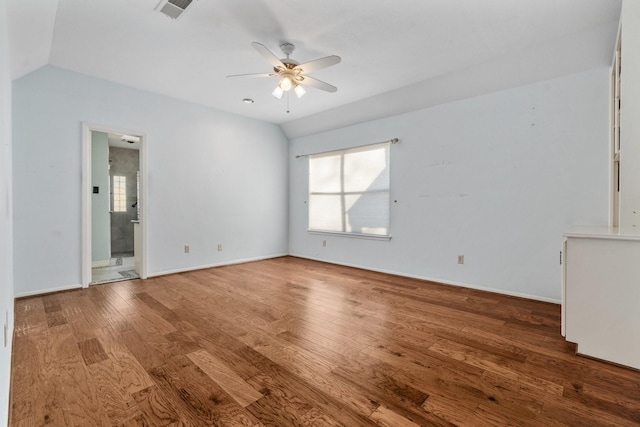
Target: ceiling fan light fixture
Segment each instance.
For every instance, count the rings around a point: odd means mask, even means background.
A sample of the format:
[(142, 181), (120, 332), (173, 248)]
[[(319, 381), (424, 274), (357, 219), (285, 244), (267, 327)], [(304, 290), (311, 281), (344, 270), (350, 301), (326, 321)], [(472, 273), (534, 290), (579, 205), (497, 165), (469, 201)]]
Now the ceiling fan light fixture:
[[(253, 41), (252, 46), (268, 61), (272, 68), (271, 72), (263, 73), (243, 74), (231, 75), (226, 77), (277, 77), (279, 81), (271, 94), (278, 99), (282, 99), (285, 93), (294, 89), (297, 98), (301, 98), (306, 93), (306, 89), (300, 86), (303, 81), (305, 86), (310, 86), (328, 92), (337, 92), (336, 87), (317, 79), (308, 76), (308, 73), (324, 68), (335, 65), (341, 62), (341, 57), (334, 55), (328, 56), (303, 63), (302, 64), (290, 58), (295, 48), (293, 44), (284, 42), (280, 47), (286, 58), (280, 59), (264, 45)], [(191, 0), (162, 0), (165, 1), (193, 1)]]
[(281, 86), (280, 83), (274, 90), (272, 93), (273, 96), (279, 99), (281, 99), (283, 95), (284, 91)]
[(293, 86), (292, 81), (289, 76), (283, 76), (281, 80), (279, 86), (285, 91), (289, 91), (292, 87)]
[(306, 92), (306, 90), (301, 86), (296, 84), (294, 88), (296, 94), (298, 98), (301, 98)]

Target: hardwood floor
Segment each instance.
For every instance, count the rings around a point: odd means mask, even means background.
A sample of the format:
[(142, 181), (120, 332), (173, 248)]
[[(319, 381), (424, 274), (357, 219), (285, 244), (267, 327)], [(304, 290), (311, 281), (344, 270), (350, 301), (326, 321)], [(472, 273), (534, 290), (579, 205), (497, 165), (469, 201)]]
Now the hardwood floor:
[(119, 282), (16, 301), (12, 373), (10, 425), (95, 426), (233, 425), (250, 426), (338, 425), (351, 426), (559, 426), (640, 425), (640, 372), (577, 356), (560, 335), (560, 306), (294, 258), (282, 258), (148, 279)]

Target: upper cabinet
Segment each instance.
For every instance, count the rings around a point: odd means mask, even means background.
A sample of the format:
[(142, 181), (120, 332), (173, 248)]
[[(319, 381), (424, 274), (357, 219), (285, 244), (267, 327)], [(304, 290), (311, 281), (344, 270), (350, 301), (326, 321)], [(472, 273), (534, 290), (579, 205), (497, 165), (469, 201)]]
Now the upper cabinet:
[(619, 171), (614, 173), (619, 174), (619, 194), (612, 198), (613, 204), (611, 226), (617, 225), (622, 229), (640, 230), (640, 1), (634, 0), (623, 0), (619, 42), (620, 54), (616, 60), (619, 70), (613, 73), (619, 73), (618, 81), (619, 99), (619, 119), (617, 123), (615, 117), (612, 124), (619, 127), (617, 141), (613, 137), (613, 151), (617, 150)]

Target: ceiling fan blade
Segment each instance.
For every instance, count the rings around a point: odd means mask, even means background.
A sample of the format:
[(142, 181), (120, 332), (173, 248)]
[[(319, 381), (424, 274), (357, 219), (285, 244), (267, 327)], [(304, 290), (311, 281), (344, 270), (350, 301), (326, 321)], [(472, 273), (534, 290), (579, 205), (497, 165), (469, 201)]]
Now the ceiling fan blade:
[(277, 75), (273, 73), (252, 73), (250, 74), (244, 74), (230, 75), (226, 76), (227, 78), (246, 77), (271, 77)]
[(281, 60), (266, 47), (258, 42), (252, 42), (252, 46), (274, 67), (278, 68), (279, 67), (285, 67)]
[(296, 68), (301, 69), (303, 73), (308, 73), (340, 63), (341, 59), (340, 56), (332, 55), (297, 65)]
[(318, 89), (323, 90), (329, 92), (336, 92), (337, 88), (327, 83), (322, 81), (305, 75), (306, 76), (301, 76), (303, 80), (296, 80), (298, 84), (314, 87)]

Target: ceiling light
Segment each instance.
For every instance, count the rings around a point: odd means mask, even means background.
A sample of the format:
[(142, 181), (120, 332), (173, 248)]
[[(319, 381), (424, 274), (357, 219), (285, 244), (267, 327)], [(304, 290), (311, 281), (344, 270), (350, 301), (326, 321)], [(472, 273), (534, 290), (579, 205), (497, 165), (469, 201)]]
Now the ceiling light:
[(284, 92), (280, 85), (280, 83), (274, 90), (272, 93), (273, 96), (279, 99), (281, 99), (283, 95)]
[(292, 87), (292, 83), (291, 79), (287, 76), (286, 76), (282, 78), (279, 85), (284, 91), (289, 91)]
[(140, 137), (128, 135), (122, 135), (121, 138), (122, 141), (127, 142), (133, 144), (133, 143), (140, 142)]
[(298, 98), (300, 98), (306, 93), (305, 89), (301, 86), (296, 84), (294, 89), (296, 94)]
[(254, 100), (250, 98), (245, 98), (241, 101), (247, 104), (253, 104), (254, 102)]

